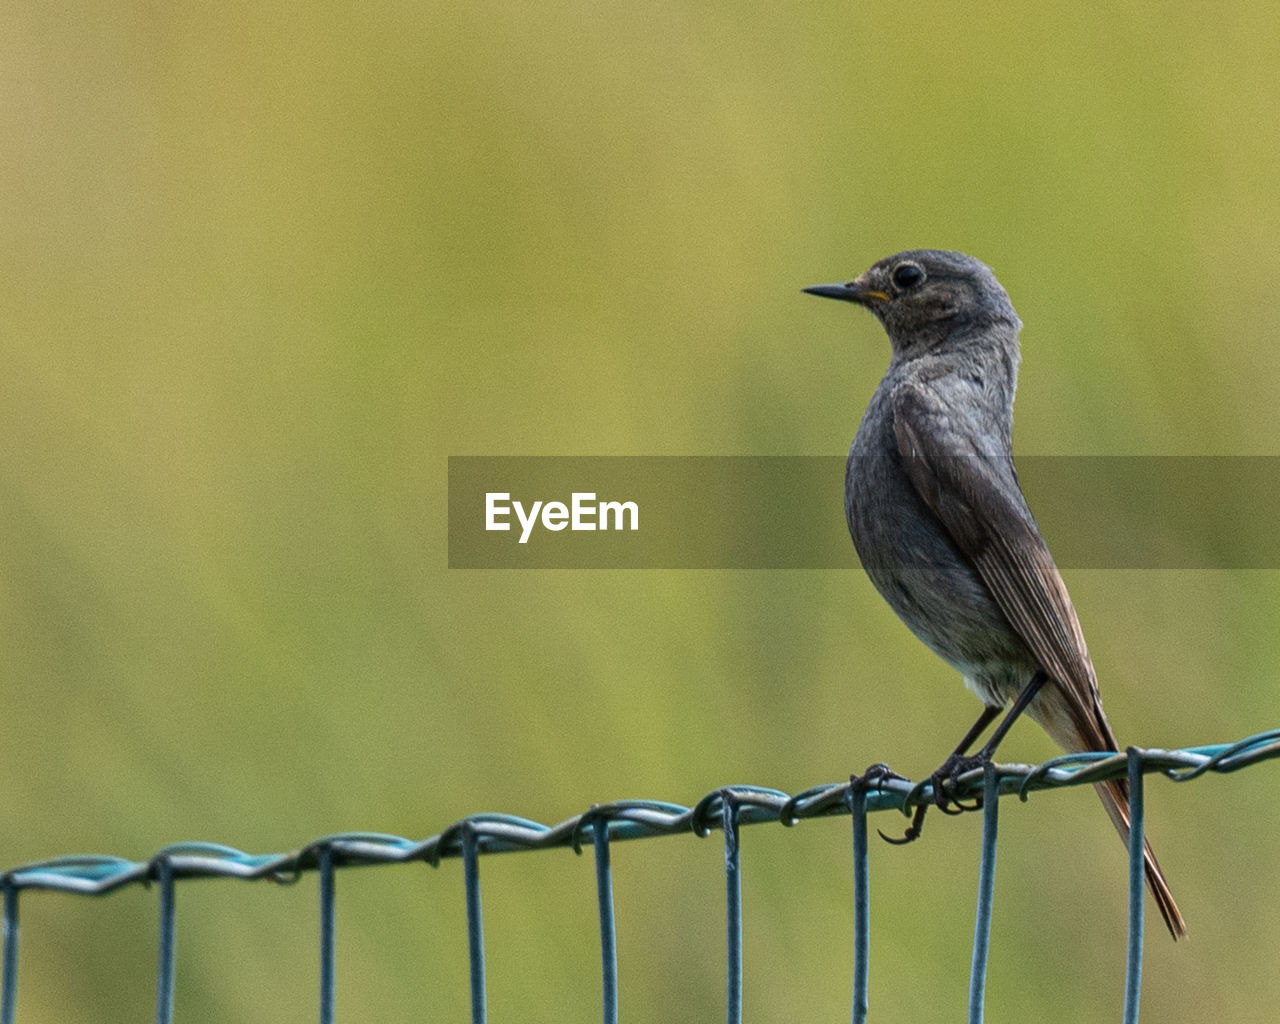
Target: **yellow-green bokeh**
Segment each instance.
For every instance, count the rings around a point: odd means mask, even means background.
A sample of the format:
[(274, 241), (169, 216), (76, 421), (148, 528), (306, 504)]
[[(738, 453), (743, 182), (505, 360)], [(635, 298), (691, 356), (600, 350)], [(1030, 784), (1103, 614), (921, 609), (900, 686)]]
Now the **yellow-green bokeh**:
[[(952, 672), (914, 641), (857, 572), (459, 572), (446, 569), (446, 457), (451, 454), (839, 454), (888, 356), (872, 318), (801, 295), (802, 285), (845, 277), (900, 247), (963, 247), (994, 266), (1026, 321), (1016, 444), (1026, 453), (1277, 454), (1280, 449), (1280, 133), (1280, 23), (1267, 5), (898, 4), (371, 3), (8, 5), (0, 16), (0, 355), (1, 866), (82, 850), (144, 858), (165, 843), (196, 837), (271, 852), (344, 828), (428, 835), (468, 812), (499, 809), (554, 822), (599, 801), (638, 796), (687, 801), (729, 781), (798, 789), (885, 760), (914, 775), (934, 767), (976, 710)], [(1278, 725), (1280, 574), (1085, 571), (1068, 576), (1121, 740), (1153, 746), (1219, 741)], [(1150, 791), (1151, 831), (1193, 933), (1185, 947), (1150, 934), (1143, 1011), (1153, 1020), (1266, 1021), (1280, 994), (1273, 972), (1280, 840), (1269, 768)], [(1124, 854), (1091, 795), (1078, 791), (1007, 806), (997, 891), (989, 1018), (1080, 1022), (1119, 1018), (1122, 987)], [(848, 836), (839, 819), (745, 836), (747, 1014), (755, 1021), (846, 1020), (850, 970)], [(354, 872), (339, 878), (339, 1020), (466, 1019), (461, 871), (451, 864)], [(290, 1022), (316, 1017), (315, 894), (307, 879), (291, 890), (213, 881), (180, 889), (178, 1019)], [(616, 849), (624, 1019), (703, 1022), (723, 1015), (723, 933), (717, 841), (674, 838)], [(873, 850), (873, 1020), (959, 1019), (965, 1001), (978, 823), (933, 821), (925, 843)], [(484, 862), (492, 1019), (595, 1021), (599, 1015), (590, 858), (554, 852)], [(154, 894), (132, 890), (98, 901), (37, 894), (23, 900), (22, 1022), (145, 1019), (152, 1002)], [(1052, 753), (1048, 740), (1021, 726), (1005, 753), (1029, 761)]]

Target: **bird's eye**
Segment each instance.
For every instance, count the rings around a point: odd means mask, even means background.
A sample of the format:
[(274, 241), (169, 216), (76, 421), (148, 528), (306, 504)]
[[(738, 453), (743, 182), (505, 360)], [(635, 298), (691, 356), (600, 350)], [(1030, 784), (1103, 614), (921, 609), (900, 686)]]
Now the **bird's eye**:
[(922, 283), (926, 276), (924, 270), (918, 265), (914, 263), (903, 263), (894, 268), (891, 277), (895, 286), (903, 290), (908, 290)]

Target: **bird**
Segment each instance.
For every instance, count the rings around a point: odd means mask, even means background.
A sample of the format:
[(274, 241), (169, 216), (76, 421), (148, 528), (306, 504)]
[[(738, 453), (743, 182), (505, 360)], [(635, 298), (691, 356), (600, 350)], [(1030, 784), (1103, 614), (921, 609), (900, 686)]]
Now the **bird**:
[[(947, 775), (988, 760), (1018, 714), (1024, 710), (1066, 751), (1117, 751), (1118, 742), (1103, 710), (1096, 674), (1072, 600), (1021, 490), (1012, 459), (1012, 418), (1019, 363), (1021, 322), (1005, 289), (988, 266), (965, 253), (917, 248), (884, 258), (849, 282), (805, 287), (808, 294), (855, 303), (876, 315), (893, 348), (889, 365), (866, 409), (848, 452), (844, 496), (847, 524), (864, 571), (891, 608), (921, 641), (960, 673), (967, 687), (983, 702), (983, 712), (934, 778), (934, 794), (944, 794)], [(1149, 843), (1144, 844), (1145, 881), (1174, 940), (1186, 936), (1185, 922)], [(1117, 777), (1095, 787), (1114, 826), (1127, 843), (1130, 823), (1127, 779)], [(964, 758), (969, 748), (1007, 705), (1012, 707), (976, 758)], [(919, 835), (923, 805), (903, 841)]]

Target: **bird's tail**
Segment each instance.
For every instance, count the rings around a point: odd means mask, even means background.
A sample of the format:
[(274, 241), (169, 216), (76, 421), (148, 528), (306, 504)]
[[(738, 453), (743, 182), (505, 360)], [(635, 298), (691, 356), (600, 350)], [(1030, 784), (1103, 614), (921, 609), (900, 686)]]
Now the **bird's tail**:
[[(1094, 698), (1091, 708), (1070, 699), (1066, 688), (1047, 688), (1028, 710), (1060, 746), (1067, 750), (1114, 751), (1121, 749), (1099, 702)], [(1184, 920), (1149, 843), (1144, 841), (1144, 879), (1174, 940), (1185, 938), (1187, 934)], [(1109, 817), (1126, 845), (1130, 836), (1129, 789), (1127, 778), (1121, 777), (1096, 784), (1095, 788)]]
[[(1174, 940), (1186, 937), (1187, 933), (1185, 923), (1149, 843), (1144, 840), (1144, 871), (1146, 883)], [(1095, 788), (1107, 812), (1123, 841), (1128, 842), (1130, 829), (1128, 779), (1117, 778), (1096, 784)]]

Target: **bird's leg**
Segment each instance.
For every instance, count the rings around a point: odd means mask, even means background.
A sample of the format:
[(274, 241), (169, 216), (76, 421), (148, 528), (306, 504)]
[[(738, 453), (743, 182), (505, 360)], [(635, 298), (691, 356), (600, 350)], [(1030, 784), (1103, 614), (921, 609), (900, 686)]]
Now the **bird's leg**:
[[(934, 802), (943, 813), (957, 814), (981, 808), (980, 796), (972, 805), (965, 805), (951, 798), (949, 791), (953, 789), (959, 777), (974, 768), (983, 767), (991, 761), (998, 746), (1018, 717), (1024, 712), (1049, 677), (1044, 670), (1039, 668), (1019, 694), (1009, 711), (985, 745), (975, 755), (968, 755), (967, 751), (987, 727), (1000, 713), (1001, 707), (987, 706), (943, 764), (930, 777), (933, 784)], [(880, 833), (885, 840), (895, 845), (906, 845), (920, 836), (929, 804), (921, 803), (915, 809), (911, 823), (902, 837), (895, 839)]]
[[(931, 774), (935, 802), (942, 813), (961, 813), (966, 808), (957, 801), (951, 801), (947, 795), (947, 782), (952, 783), (961, 774), (980, 763), (980, 755), (968, 756), (969, 749), (1002, 710), (999, 706), (989, 705), (984, 707), (983, 711), (953, 751), (939, 768)], [(957, 807), (955, 811), (951, 807), (952, 802)]]
[(950, 756), (952, 758), (964, 756), (972, 745), (985, 730), (992, 720), (998, 716), (1001, 710), (1000, 706), (985, 706), (981, 714), (962, 739)]
[[(952, 753), (940, 768), (932, 774), (935, 795), (938, 805), (944, 812), (949, 811), (941, 794), (940, 778), (948, 777), (956, 763), (964, 761), (967, 751), (1002, 709), (997, 706), (986, 706)], [(878, 829), (882, 839), (894, 845), (905, 845), (920, 837), (928, 803), (920, 803), (913, 813), (912, 821), (902, 837), (891, 838)]]
[[(983, 747), (974, 755), (965, 755), (967, 748), (999, 712), (999, 708), (987, 707), (956, 750), (933, 775), (935, 801), (944, 813), (961, 813), (966, 810), (975, 810), (981, 807), (981, 797), (970, 807), (949, 798), (948, 790), (953, 789), (959, 777), (966, 772), (990, 763), (999, 744), (1017, 719), (1028, 707), (1048, 678), (1047, 673), (1039, 668), (1018, 695), (1009, 711)], [(955, 805), (954, 811), (949, 805)]]
[(986, 763), (992, 759), (996, 749), (1014, 722), (1028, 707), (1048, 678), (1047, 673), (1042, 669), (1038, 669), (1032, 678), (1019, 694), (1009, 712), (997, 727), (988, 741), (976, 756)]

